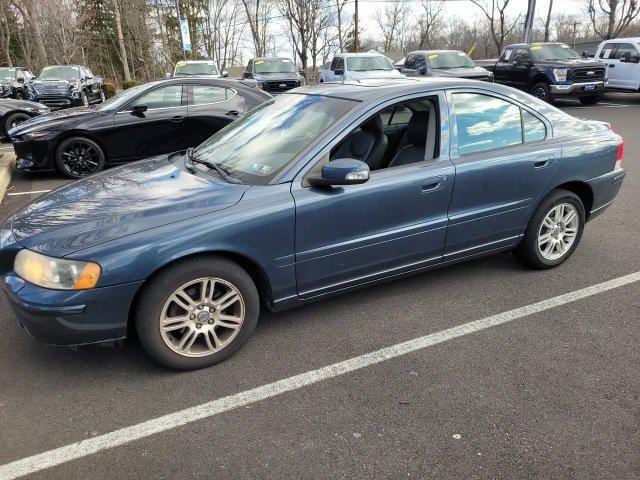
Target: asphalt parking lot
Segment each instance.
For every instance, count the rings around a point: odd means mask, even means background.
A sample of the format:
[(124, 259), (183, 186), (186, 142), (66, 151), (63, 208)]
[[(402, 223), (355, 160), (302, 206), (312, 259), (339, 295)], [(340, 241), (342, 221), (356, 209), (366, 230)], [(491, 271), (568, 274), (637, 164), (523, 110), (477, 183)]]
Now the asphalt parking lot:
[[(28, 337), (17, 324), (4, 298), (0, 299), (0, 384), (0, 478), (14, 478), (24, 464), (32, 465), (30, 478), (297, 478), (484, 478), (623, 479), (640, 478), (640, 280), (614, 288), (598, 287), (582, 298), (548, 302), (528, 314), (496, 317), (505, 320), (487, 328), (460, 330), (461, 334), (449, 339), (439, 333), (640, 271), (640, 129), (640, 95), (608, 94), (600, 105), (589, 107), (568, 101), (558, 105), (575, 116), (607, 121), (624, 137), (627, 178), (612, 208), (587, 225), (580, 247), (569, 261), (552, 271), (527, 271), (509, 254), (501, 254), (366, 289), (279, 314), (263, 314), (252, 339), (235, 357), (216, 367), (184, 374), (167, 371), (149, 360), (135, 338), (120, 348), (83, 347), (76, 350), (46, 346)], [(66, 181), (52, 175), (15, 175), (0, 208), (0, 217)], [(266, 388), (262, 400), (254, 393), (224, 401), (217, 412), (209, 402), (351, 359), (350, 367), (306, 386), (287, 379), (288, 391), (278, 394), (276, 386)], [(396, 348), (388, 360), (355, 367), (363, 354), (433, 334), (440, 340), (405, 354)], [(22, 464), (12, 463), (43, 452), (43, 456)], [(51, 451), (72, 444), (74, 455), (64, 457), (71, 450)], [(132, 426), (136, 427), (109, 437), (110, 432)], [(183, 416), (160, 417), (189, 409)]]

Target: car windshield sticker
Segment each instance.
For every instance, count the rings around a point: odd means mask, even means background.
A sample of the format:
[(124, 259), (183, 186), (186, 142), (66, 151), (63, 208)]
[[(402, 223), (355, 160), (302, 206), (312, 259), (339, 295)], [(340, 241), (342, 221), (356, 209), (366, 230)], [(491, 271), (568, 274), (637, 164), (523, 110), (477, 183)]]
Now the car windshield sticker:
[(509, 59), (511, 55), (512, 50), (506, 50), (504, 56), (504, 60), (509, 60)]
[(531, 47), (531, 50), (540, 50), (542, 47), (543, 46), (535, 45)]
[(608, 59), (610, 56), (612, 49), (610, 48), (605, 50), (602, 58), (604, 58)]
[(180, 62), (177, 62), (177, 66), (182, 66), (186, 65), (186, 62), (182, 61), (178, 61)]
[(428, 57), (428, 59), (434, 59), (438, 57), (440, 55), (436, 54), (430, 54)]
[(263, 64), (264, 62), (264, 60), (256, 60), (255, 63), (256, 65)]
[(458, 55), (461, 56), (465, 56), (467, 55), (463, 52), (458, 52)]

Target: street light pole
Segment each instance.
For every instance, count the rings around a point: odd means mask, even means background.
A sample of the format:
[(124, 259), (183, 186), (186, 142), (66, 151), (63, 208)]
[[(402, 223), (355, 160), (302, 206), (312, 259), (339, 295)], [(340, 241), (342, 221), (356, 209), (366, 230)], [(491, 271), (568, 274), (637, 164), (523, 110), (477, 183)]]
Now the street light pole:
[(354, 51), (357, 52), (359, 51), (359, 47), (358, 26), (358, 0), (355, 0), (355, 9), (354, 22), (355, 26), (354, 37)]
[(536, 0), (528, 0), (528, 4), (527, 15), (525, 19), (525, 22), (523, 38), (523, 43), (530, 43), (531, 31), (533, 26), (533, 22), (535, 13)]

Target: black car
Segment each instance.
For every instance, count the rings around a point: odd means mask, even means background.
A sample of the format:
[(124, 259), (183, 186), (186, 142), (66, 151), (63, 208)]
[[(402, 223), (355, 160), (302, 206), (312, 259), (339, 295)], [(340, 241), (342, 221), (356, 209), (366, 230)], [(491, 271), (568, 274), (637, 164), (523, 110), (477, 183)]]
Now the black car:
[(27, 97), (27, 82), (34, 76), (29, 69), (22, 67), (0, 67), (0, 98), (6, 98), (23, 99)]
[(267, 57), (265, 58), (255, 58), (250, 60), (246, 70), (243, 74), (243, 79), (254, 79), (259, 88), (270, 93), (280, 93), (300, 86), (305, 84), (304, 78), (290, 59), (277, 57)]
[(105, 97), (102, 78), (94, 76), (87, 67), (80, 65), (57, 65), (44, 67), (39, 76), (29, 81), (27, 85), (28, 89), (27, 96), (29, 100), (40, 102), (52, 108), (64, 108), (78, 106), (87, 106), (93, 103), (100, 103), (104, 101)]
[(454, 50), (420, 50), (411, 52), (405, 58), (403, 67), (399, 69), (404, 75), (411, 76), (447, 77), (464, 78), (493, 82), (493, 74), (483, 67), (477, 66), (474, 62), (465, 52)]
[(241, 115), (271, 98), (269, 94), (233, 80), (198, 77), (160, 80), (128, 89), (97, 106), (58, 111), (42, 117), (12, 131), (10, 137), (16, 153), (18, 170), (37, 171), (56, 170), (70, 178), (79, 178), (101, 170), (107, 165), (119, 164), (157, 155), (180, 151), (197, 145)]
[(526, 91), (539, 98), (550, 102), (555, 99), (571, 97), (576, 98), (583, 104), (596, 104), (602, 96), (607, 82), (605, 64), (599, 61), (583, 58), (566, 44), (560, 43), (534, 43), (532, 44), (517, 44), (506, 46), (498, 60), (477, 61), (477, 63), (494, 73), (494, 81)]
[(40, 115), (48, 114), (50, 109), (44, 105), (30, 101), (13, 99), (0, 99), (0, 137), (6, 136), (8, 131), (17, 126), (21, 123), (33, 117)]

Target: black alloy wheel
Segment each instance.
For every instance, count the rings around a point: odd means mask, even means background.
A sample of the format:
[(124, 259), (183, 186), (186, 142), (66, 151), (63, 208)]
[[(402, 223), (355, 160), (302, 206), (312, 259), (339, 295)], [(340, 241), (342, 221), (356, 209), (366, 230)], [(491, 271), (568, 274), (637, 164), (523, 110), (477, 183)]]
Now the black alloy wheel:
[(544, 82), (539, 82), (531, 87), (530, 93), (534, 96), (538, 98), (547, 102), (551, 102), (552, 101), (550, 92), (550, 88), (548, 84)]
[(80, 137), (73, 137), (63, 141), (58, 148), (56, 155), (56, 165), (59, 171), (66, 176), (72, 178), (79, 178), (87, 176), (102, 170), (104, 168), (105, 156), (101, 148), (94, 142), (88, 138)]

